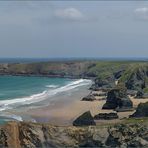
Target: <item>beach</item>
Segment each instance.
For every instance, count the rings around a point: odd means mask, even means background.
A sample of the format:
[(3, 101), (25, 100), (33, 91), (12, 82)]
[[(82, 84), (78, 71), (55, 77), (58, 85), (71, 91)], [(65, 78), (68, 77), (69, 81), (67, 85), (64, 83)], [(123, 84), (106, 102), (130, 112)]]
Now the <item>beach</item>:
[[(58, 101), (53, 104), (43, 108), (32, 109), (32, 110), (27, 111), (27, 114), (31, 116), (38, 122), (47, 122), (54, 125), (64, 125), (62, 126), (72, 125), (72, 122), (78, 117), (82, 114), (87, 111), (90, 111), (92, 115), (92, 116), (96, 115), (100, 113), (105, 113), (116, 112), (113, 110), (102, 110), (102, 106), (105, 104), (106, 100), (100, 98), (100, 99), (93, 101), (81, 101), (82, 98), (90, 93), (90, 90), (85, 90), (87, 91), (82, 92), (79, 94), (70, 97), (74, 97), (70, 99), (72, 101), (68, 101), (67, 102), (68, 98), (60, 99), (63, 101)], [(96, 123), (97, 124), (113, 123), (117, 123), (121, 122), (122, 119), (127, 118), (135, 112), (135, 110), (131, 111), (121, 112), (118, 112), (119, 119), (109, 120), (97, 120)], [(137, 107), (139, 103), (143, 103), (148, 101), (148, 97), (147, 99), (137, 99), (133, 97), (130, 97), (130, 98), (133, 103), (133, 107), (135, 108)]]
[[(82, 101), (82, 98), (89, 95), (91, 93), (95, 94), (104, 93), (100, 90), (101, 91), (93, 91), (89, 89), (93, 82), (91, 80), (81, 79), (72, 80), (68, 79), (50, 79), (48, 80), (52, 81), (52, 86), (49, 81), (48, 83), (47, 81), (48, 79), (39, 78), (29, 77), (29, 80), (28, 79), (28, 77), (5, 77), (7, 78), (17, 80), (21, 79), (21, 83), (25, 78), (25, 83), (27, 80), (27, 85), (25, 86), (28, 86), (28, 81), (32, 80), (33, 79), (35, 79), (36, 83), (34, 83), (39, 85), (39, 87), (41, 83), (44, 87), (40, 87), (37, 89), (45, 89), (45, 85), (46, 87), (46, 91), (47, 92), (38, 94), (32, 95), (29, 97), (23, 97), (19, 99), (5, 100), (1, 100), (1, 105), (2, 105), (1, 109), (6, 109), (1, 112), (1, 118), (3, 117), (9, 120), (29, 121), (44, 123), (49, 123), (55, 125), (64, 125), (62, 126), (72, 125), (73, 121), (82, 114), (87, 111), (91, 112), (92, 116), (94, 116), (100, 113), (107, 113), (116, 112), (113, 110), (102, 110), (102, 106), (105, 104), (106, 100), (106, 96), (95, 96), (96, 100), (92, 101)], [(132, 102), (133, 102), (133, 106), (134, 110), (130, 111), (120, 112), (118, 112), (119, 119), (109, 120), (96, 120), (96, 124), (114, 123), (121, 122), (123, 118), (127, 118), (135, 112), (135, 110), (139, 103), (143, 103), (148, 101), (148, 98), (144, 99), (137, 99), (133, 97), (129, 96)], [(20, 89), (20, 92), (23, 92), (24, 89)], [(61, 86), (56, 85), (58, 84), (59, 84), (62, 83)], [(53, 81), (58, 83), (55, 85)], [(7, 109), (6, 107), (10, 107), (10, 110), (9, 108)], [(44, 83), (41, 81), (44, 80)], [(32, 85), (29, 87), (32, 88)], [(50, 85), (46, 85), (49, 83)], [(28, 89), (26, 89), (27, 93)], [(7, 106), (4, 104), (8, 104)]]

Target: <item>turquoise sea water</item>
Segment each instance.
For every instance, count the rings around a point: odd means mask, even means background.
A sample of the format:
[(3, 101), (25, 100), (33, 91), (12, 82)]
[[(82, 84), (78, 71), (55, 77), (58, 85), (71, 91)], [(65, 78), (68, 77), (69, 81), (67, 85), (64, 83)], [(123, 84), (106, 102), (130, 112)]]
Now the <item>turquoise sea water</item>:
[(0, 100), (12, 99), (22, 97), (31, 95), (43, 92), (43, 91), (58, 87), (68, 84), (72, 80), (61, 78), (56, 78), (38, 77), (31, 77), (13, 76), (0, 76)]
[(65, 95), (72, 91), (76, 89), (78, 89), (83, 86), (89, 85), (91, 82), (90, 80), (78, 79), (57, 78), (37, 77), (33, 77), (13, 76), (0, 76), (0, 123), (2, 123), (5, 121), (12, 119), (18, 120), (22, 120), (22, 118), (17, 116), (14, 114), (12, 114), (12, 110), (22, 110), (23, 106), (25, 109), (31, 107), (29, 108), (45, 105), (49, 105), (51, 100), (52, 100), (57, 97), (55, 96), (57, 95), (61, 95), (61, 94)]

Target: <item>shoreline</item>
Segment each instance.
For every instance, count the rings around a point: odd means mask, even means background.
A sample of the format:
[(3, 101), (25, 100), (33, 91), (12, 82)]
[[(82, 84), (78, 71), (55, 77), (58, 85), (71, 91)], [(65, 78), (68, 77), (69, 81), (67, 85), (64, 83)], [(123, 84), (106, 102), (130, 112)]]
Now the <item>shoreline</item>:
[[(52, 105), (47, 105), (49, 106), (34, 109), (28, 110), (26, 113), (36, 120), (36, 122), (43, 123), (49, 123), (53, 125), (60, 126), (58, 125), (67, 126), (71, 126), (74, 120), (82, 114), (87, 111), (90, 111), (92, 115), (93, 116), (94, 116), (100, 113), (108, 113), (115, 112), (117, 111), (111, 110), (102, 110), (102, 106), (105, 104), (106, 100), (101, 100), (89, 101), (81, 101), (82, 98), (90, 93), (91, 92), (90, 89), (88, 93), (81, 94), (78, 98), (78, 96), (74, 95), (72, 101), (62, 100), (64, 101), (59, 101)], [(121, 120), (127, 118), (135, 112), (135, 109), (131, 111), (121, 112), (116, 112), (118, 113), (119, 119), (109, 120), (95, 120), (96, 124), (99, 125), (111, 123), (119, 123), (123, 121)], [(133, 103), (133, 107), (135, 108), (137, 107), (139, 103), (143, 103), (148, 101), (148, 97), (147, 99), (136, 99), (132, 97), (130, 97), (130, 98)]]
[[(74, 108), (78, 105), (77, 111), (80, 111), (82, 107), (77, 102), (82, 99), (85, 95), (88, 95), (91, 91), (89, 89), (92, 84), (92, 81), (90, 84), (79, 86), (69, 91), (60, 92), (55, 96), (50, 97), (50, 98), (37, 103), (33, 104), (32, 105), (33, 108), (30, 109), (26, 107), (21, 108), (17, 109), (18, 108), (10, 110), (9, 112), (21, 117), (22, 117), (23, 121), (30, 121), (32, 118), (32, 122), (34, 120), (38, 122), (43, 122), (56, 121), (53, 123), (59, 123), (59, 125), (61, 125), (60, 123), (64, 123), (64, 124), (68, 123), (69, 125), (69, 117), (74, 116), (68, 111), (71, 111), (75, 113), (71, 108), (73, 108), (74, 105)], [(65, 112), (68, 113), (65, 117)], [(60, 119), (63, 118), (62, 121), (63, 122), (57, 120), (62, 120)], [(67, 111), (66, 109), (65, 107), (67, 107)], [(69, 113), (70, 115), (70, 116), (68, 115)], [(57, 113), (59, 112), (60, 114)], [(58, 117), (61, 116), (60, 118)]]
[(25, 73), (26, 74), (18, 73), (13, 73), (15, 74), (11, 73), (13, 74), (7, 73), (0, 73), (0, 76), (15, 76), (30, 77), (40, 77), (55, 78), (62, 78), (77, 79), (87, 79), (92, 81), (96, 78), (95, 77), (81, 76), (74, 75), (76, 76), (72, 75), (71, 76), (69, 75), (58, 75), (54, 74), (56, 75), (44, 74), (33, 74), (27, 73), (29, 74)]
[[(113, 110), (102, 110), (102, 106), (105, 104), (106, 100), (102, 100), (90, 101), (81, 101), (81, 99), (89, 94), (93, 90), (89, 90), (89, 89), (93, 82), (91, 79), (88, 79), (92, 81), (92, 82), (89, 87), (84, 87), (84, 89), (82, 90), (78, 90), (76, 94), (72, 92), (72, 96), (56, 96), (55, 99), (53, 96), (53, 101), (51, 101), (50, 105), (46, 106), (42, 106), (37, 108), (30, 109), (26, 111), (22, 112), (20, 111), (16, 112), (10, 111), (10, 113), (14, 113), (16, 115), (23, 117), (24, 117), (28, 120), (23, 120), (26, 121), (31, 119), (27, 117), (31, 117), (32, 120), (33, 118), (36, 122), (45, 123), (49, 123), (55, 125), (67, 125), (65, 126), (71, 125), (74, 120), (82, 114), (87, 111), (89, 111), (91, 112), (93, 116), (100, 113), (105, 113), (116, 112)], [(96, 121), (96, 124), (105, 124), (109, 122), (112, 123), (116, 123), (121, 122), (122, 119), (127, 118), (127, 117), (135, 112), (135, 109), (134, 111), (120, 112), (118, 112), (119, 119), (113, 120), (100, 120)], [(148, 99), (135, 99), (132, 97), (129, 98), (132, 100), (134, 108), (136, 108), (139, 103), (147, 102), (148, 100)], [(24, 76), (22, 75), (9, 75), (12, 76)], [(32, 75), (28, 75), (29, 77), (34, 76)], [(43, 76), (41, 77), (45, 77), (47, 76)]]

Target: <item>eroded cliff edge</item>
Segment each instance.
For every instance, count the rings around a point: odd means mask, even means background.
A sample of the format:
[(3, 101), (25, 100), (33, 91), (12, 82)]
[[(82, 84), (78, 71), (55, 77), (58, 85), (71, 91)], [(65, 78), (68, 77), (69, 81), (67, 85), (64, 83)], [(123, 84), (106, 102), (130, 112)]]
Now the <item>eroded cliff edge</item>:
[(64, 126), (55, 126), (47, 124), (34, 123), (20, 122), (9, 122), (9, 123), (5, 125), (0, 127), (0, 147), (12, 147), (17, 148), (24, 147), (28, 148), (39, 147), (90, 147), (148, 147), (148, 127), (147, 120), (143, 120), (141, 119), (137, 121), (139, 122), (128, 122), (120, 124), (113, 125), (91, 126), (80, 127), (68, 126), (70, 127)]

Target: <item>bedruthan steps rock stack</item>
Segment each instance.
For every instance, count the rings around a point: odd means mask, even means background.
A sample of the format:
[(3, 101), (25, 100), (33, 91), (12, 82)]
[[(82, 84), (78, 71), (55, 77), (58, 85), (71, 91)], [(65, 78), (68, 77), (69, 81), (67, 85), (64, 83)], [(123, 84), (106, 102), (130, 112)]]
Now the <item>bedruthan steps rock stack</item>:
[(110, 90), (107, 95), (106, 103), (103, 105), (102, 109), (113, 109), (117, 111), (124, 111), (131, 110), (133, 106), (133, 104), (129, 97), (127, 96), (126, 89), (117, 88), (113, 88), (115, 89)]

